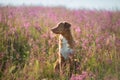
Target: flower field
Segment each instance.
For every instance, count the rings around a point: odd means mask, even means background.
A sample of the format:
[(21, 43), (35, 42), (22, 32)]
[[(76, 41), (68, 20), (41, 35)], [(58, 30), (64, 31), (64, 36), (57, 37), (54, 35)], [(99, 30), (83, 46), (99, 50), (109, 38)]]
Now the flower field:
[(57, 58), (58, 46), (58, 35), (56, 35), (51, 32), (51, 28), (56, 26), (56, 24), (62, 21), (66, 21), (72, 24), (71, 29), (73, 37), (74, 35), (75, 44), (76, 42), (75, 47), (77, 63), (76, 68), (71, 78), (71, 80), (120, 80), (120, 11), (116, 11), (94, 10), (72, 10), (66, 9), (62, 7), (51, 8), (49, 7), (0, 7), (0, 80), (67, 80), (69, 76), (65, 76), (63, 75), (62, 77), (56, 74), (55, 73), (53, 67), (55, 62)]

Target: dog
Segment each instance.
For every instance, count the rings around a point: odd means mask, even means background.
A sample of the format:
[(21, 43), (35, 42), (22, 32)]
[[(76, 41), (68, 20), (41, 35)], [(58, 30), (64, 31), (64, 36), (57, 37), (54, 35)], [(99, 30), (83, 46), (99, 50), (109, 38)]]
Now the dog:
[(73, 63), (74, 57), (74, 47), (75, 43), (73, 39), (73, 37), (71, 33), (71, 29), (70, 31), (71, 24), (67, 22), (61, 22), (57, 24), (57, 27), (51, 29), (53, 33), (58, 34), (59, 34), (59, 47), (58, 58), (55, 63), (54, 69), (56, 72), (60, 72), (60, 75), (62, 75), (64, 70), (64, 68), (67, 62), (68, 64), (69, 62), (69, 77), (72, 75), (74, 62)]

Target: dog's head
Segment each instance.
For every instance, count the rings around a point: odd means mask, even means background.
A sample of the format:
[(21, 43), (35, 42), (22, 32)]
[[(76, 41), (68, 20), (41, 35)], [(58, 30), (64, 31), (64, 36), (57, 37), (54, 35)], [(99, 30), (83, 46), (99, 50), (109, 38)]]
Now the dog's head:
[(71, 24), (67, 22), (62, 22), (58, 24), (57, 27), (51, 29), (53, 33), (58, 34), (63, 34), (67, 31), (70, 30)]

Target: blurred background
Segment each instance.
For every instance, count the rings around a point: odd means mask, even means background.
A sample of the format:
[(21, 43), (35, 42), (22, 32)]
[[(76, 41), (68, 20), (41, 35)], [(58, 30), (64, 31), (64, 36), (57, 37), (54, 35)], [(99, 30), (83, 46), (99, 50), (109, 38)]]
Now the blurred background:
[(36, 1), (32, 0), (27, 1), (29, 0), (0, 0), (0, 5), (4, 6), (5, 5), (20, 6), (20, 5), (23, 6), (21, 5), (34, 6), (42, 6), (53, 7), (60, 6), (65, 7), (71, 9), (96, 9), (100, 10), (98, 9), (113, 10), (120, 10), (120, 0), (88, 0), (90, 1), (86, 0), (34, 0)]
[(57, 52), (58, 54), (58, 35), (56, 35), (51, 32), (51, 28), (52, 28), (62, 21), (68, 21), (71, 25), (71, 31), (75, 41), (75, 50), (76, 54), (75, 56), (76, 62), (73, 66), (73, 72), (70, 80), (120, 80), (120, 0), (0, 0), (0, 80), (68, 80), (69, 76), (69, 66), (66, 66), (64, 72), (61, 76), (54, 72), (54, 66), (56, 61), (58, 57)]

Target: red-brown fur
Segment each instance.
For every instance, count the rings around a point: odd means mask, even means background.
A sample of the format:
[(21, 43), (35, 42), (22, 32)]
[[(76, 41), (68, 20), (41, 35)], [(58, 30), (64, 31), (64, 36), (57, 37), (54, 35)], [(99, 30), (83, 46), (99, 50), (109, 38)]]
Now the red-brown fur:
[[(74, 50), (74, 44), (75, 46), (73, 38), (71, 34), (71, 29), (70, 31), (71, 24), (70, 24), (67, 22), (62, 22), (58, 24), (57, 27), (53, 28), (52, 31), (53, 33), (61, 35), (67, 40), (69, 45), (70, 49)], [(60, 74), (63, 74), (64, 68), (67, 63), (69, 63), (70, 70), (69, 74), (70, 72), (69, 76), (71, 76), (72, 75), (74, 62), (73, 63), (74, 53), (73, 51), (72, 54), (70, 54), (68, 59), (65, 59), (61, 54), (59, 50), (58, 54), (58, 58), (55, 64), (55, 70), (56, 72), (60, 72)], [(60, 39), (59, 40), (59, 47), (63, 46), (62, 45), (62, 43)]]

